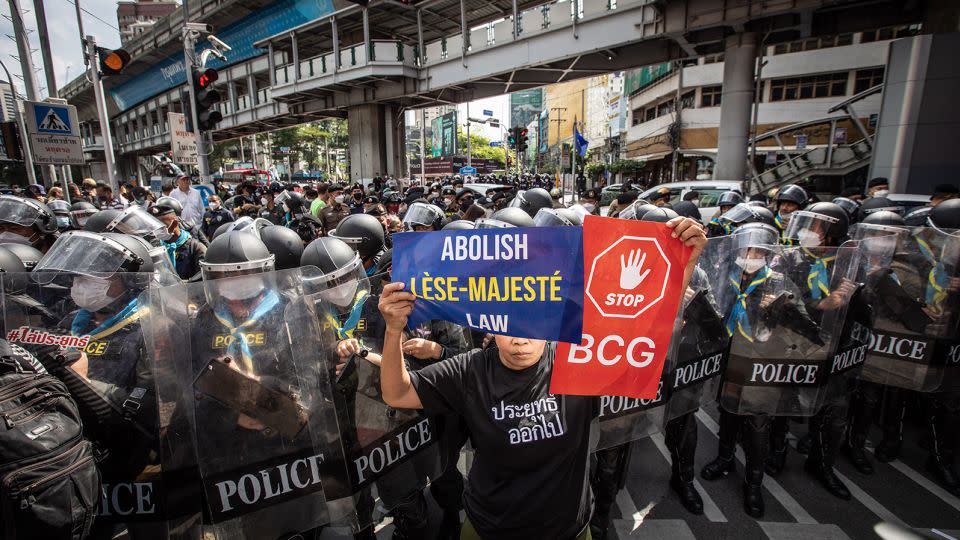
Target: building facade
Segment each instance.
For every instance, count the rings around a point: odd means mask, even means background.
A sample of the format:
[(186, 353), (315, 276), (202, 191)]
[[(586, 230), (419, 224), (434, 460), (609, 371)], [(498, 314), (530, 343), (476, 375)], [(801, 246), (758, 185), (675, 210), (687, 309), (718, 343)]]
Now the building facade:
[(167, 16), (177, 9), (178, 3), (173, 1), (153, 0), (138, 0), (133, 2), (125, 1), (119, 2), (117, 6), (117, 18), (120, 31), (121, 43), (125, 44), (131, 39), (139, 36), (155, 24), (157, 20)]
[(14, 89), (10, 83), (5, 81), (0, 81), (0, 121), (15, 121), (16, 117), (15, 112), (16, 102)]
[[(710, 178), (717, 145), (723, 89), (723, 54), (683, 62), (682, 71), (679, 63), (652, 65), (627, 83), (629, 101), (624, 156), (646, 163), (638, 179), (652, 183)], [(796, 124), (811, 124), (817, 120), (845, 116), (844, 110), (830, 110), (856, 95), (882, 83), (889, 44), (893, 39), (919, 33), (919, 25), (912, 25), (808, 39), (765, 47), (759, 86), (759, 102), (756, 106), (755, 133), (761, 135)], [(775, 137), (758, 138), (754, 167), (761, 170), (803, 152), (827, 145), (828, 141), (853, 143), (860, 136), (854, 121), (839, 120), (831, 134), (830, 122), (826, 121)], [(856, 102), (856, 116), (870, 133), (875, 129), (882, 96), (877, 93)], [(677, 177), (673, 178), (673, 152), (680, 154)]]

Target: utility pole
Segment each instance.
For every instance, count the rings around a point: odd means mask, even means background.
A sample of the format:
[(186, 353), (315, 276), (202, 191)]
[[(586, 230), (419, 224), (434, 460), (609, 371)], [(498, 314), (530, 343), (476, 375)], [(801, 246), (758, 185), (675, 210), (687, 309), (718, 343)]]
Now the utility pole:
[[(42, 0), (34, 0), (34, 5), (42, 56), (49, 98), (59, 98), (53, 63), (50, 49), (49, 36), (47, 29), (44, 4)], [(64, 165), (61, 171), (61, 177), (65, 200), (69, 203), (71, 202), (68, 187), (68, 183), (72, 183), (72, 171), (70, 165)], [(51, 164), (51, 171), (53, 167)]]
[(470, 106), (469, 101), (466, 104), (466, 114), (467, 120), (466, 125), (468, 156), (467, 166), (472, 166), (472, 146), (470, 134), (470, 115), (469, 108)]
[(682, 107), (683, 74), (683, 60), (677, 61), (678, 77), (677, 91), (675, 97), (675, 104), (676, 118), (675, 120), (677, 139), (674, 143), (672, 166), (672, 172), (671, 177), (673, 182), (679, 181), (678, 177), (679, 169), (680, 136), (682, 123), (681, 116)]
[[(103, 140), (105, 162), (107, 169), (109, 183), (114, 192), (120, 192), (115, 163), (113, 142), (111, 132), (110, 125), (99, 68), (99, 55), (97, 50), (95, 38), (89, 35), (85, 38), (86, 53), (90, 79), (94, 90), (94, 94)], [(79, 15), (79, 0), (76, 0), (78, 12)]]
[[(425, 133), (426, 126), (425, 121), (425, 108), (421, 108), (421, 147), (420, 160), (421, 166), (420, 185), (425, 185), (426, 170), (425, 169), (425, 155), (426, 153), (425, 140), (426, 142)], [(436, 138), (436, 133), (432, 135)]]
[(557, 122), (557, 144), (559, 157), (558, 158), (558, 173), (563, 174), (562, 157), (562, 144), (560, 130), (561, 132), (561, 123), (567, 121), (561, 118), (561, 114), (567, 110), (567, 108), (555, 107), (550, 109), (553, 111), (561, 111), (556, 116), (556, 118), (550, 120), (550, 122)]

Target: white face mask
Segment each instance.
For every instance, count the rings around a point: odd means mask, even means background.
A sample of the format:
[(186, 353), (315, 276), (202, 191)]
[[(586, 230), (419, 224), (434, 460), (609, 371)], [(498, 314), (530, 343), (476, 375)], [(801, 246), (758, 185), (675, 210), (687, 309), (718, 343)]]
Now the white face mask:
[(806, 230), (802, 230), (797, 233), (799, 245), (806, 248), (811, 248), (820, 246), (822, 243), (820, 236), (815, 232)]
[(337, 306), (344, 307), (351, 305), (354, 299), (357, 285), (353, 280), (328, 289), (319, 293), (320, 298)]
[(209, 205), (209, 209), (212, 211), (217, 211), (220, 207), (220, 203), (210, 203)]
[(690, 202), (691, 202), (695, 205), (699, 207), (699, 203), (700, 203), (699, 199), (691, 199)]
[(895, 250), (898, 241), (896, 236), (891, 235), (888, 237), (873, 238), (865, 241), (864, 244), (865, 248), (870, 252), (874, 254), (892, 254)]
[(737, 257), (735, 262), (739, 266), (747, 273), (752, 274), (758, 271), (765, 266), (766, 262), (764, 258), (757, 258)]
[(112, 303), (117, 298), (108, 296), (108, 291), (111, 285), (109, 280), (92, 277), (83, 276), (79, 276), (74, 279), (71, 289), (71, 297), (77, 306), (83, 309), (93, 312), (99, 311)]
[(219, 291), (222, 296), (228, 300), (235, 301), (247, 300), (255, 297), (261, 293), (264, 289), (264, 285), (260, 277), (255, 275), (251, 275), (230, 279), (219, 285)]
[(595, 210), (595, 205), (591, 203), (582, 203), (582, 206), (589, 212), (593, 212), (594, 208)]
[(0, 233), (0, 243), (10, 243), (26, 245), (33, 245), (29, 238), (24, 237), (16, 233), (8, 231)]
[(266, 206), (268, 203), (268, 199), (265, 197), (261, 197), (260, 202), (261, 200), (261, 205)]
[(779, 215), (781, 219), (781, 222), (785, 225), (788, 223), (791, 216), (793, 212), (779, 212), (778, 216)]
[(343, 204), (344, 200), (344, 196), (341, 194), (342, 195), (337, 195), (334, 200), (335, 200), (335, 203), (339, 204)]
[(875, 192), (874, 191), (873, 197), (884, 197), (889, 194), (889, 190), (879, 190)]

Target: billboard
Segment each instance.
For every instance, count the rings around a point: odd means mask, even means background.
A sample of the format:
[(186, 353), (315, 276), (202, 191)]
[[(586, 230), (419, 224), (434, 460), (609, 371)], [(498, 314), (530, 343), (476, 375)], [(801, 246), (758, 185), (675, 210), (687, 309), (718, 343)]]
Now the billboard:
[(457, 154), (457, 114), (455, 110), (432, 120), (432, 149), (431, 156), (436, 157), (450, 156)]
[(510, 94), (510, 125), (507, 127), (516, 127), (525, 126), (533, 120), (537, 118), (543, 108), (543, 91), (540, 87), (536, 89), (526, 90), (517, 92)]

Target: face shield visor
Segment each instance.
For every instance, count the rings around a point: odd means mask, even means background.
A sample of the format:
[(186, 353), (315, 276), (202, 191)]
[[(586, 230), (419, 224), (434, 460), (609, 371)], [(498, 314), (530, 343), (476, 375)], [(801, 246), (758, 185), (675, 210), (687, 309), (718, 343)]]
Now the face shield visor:
[(543, 208), (539, 210), (534, 218), (534, 225), (537, 227), (551, 227), (576, 226), (570, 220), (561, 215), (554, 209)]
[(423, 203), (413, 203), (408, 208), (402, 220), (404, 230), (413, 231), (415, 226), (424, 226), (433, 227), (437, 220), (442, 219), (442, 212), (435, 206)]
[(531, 206), (530, 202), (525, 198), (525, 191), (520, 191), (510, 202), (507, 206), (508, 207), (520, 208), (525, 210)]
[(569, 207), (569, 209), (577, 214), (580, 219), (581, 223), (583, 223), (587, 215), (591, 215), (591, 210), (589, 210), (581, 204), (576, 204)]
[(0, 222), (3, 222), (26, 227), (30, 227), (34, 225), (40, 217), (41, 213), (39, 205), (34, 201), (19, 198), (14, 196), (0, 195)]
[(475, 229), (502, 228), (511, 228), (516, 227), (509, 223), (499, 220), (490, 218), (478, 218), (475, 222)]
[(126, 265), (137, 260), (137, 255), (115, 240), (98, 234), (84, 231), (69, 231), (61, 236), (39, 262), (32, 273), (35, 280), (39, 283), (46, 284), (63, 277), (71, 277), (75, 275), (82, 275), (99, 278), (104, 278), (114, 275)]
[(785, 233), (786, 238), (790, 239), (795, 245), (808, 248), (815, 248), (823, 245), (828, 231), (832, 225), (838, 223), (839, 219), (821, 214), (800, 210), (792, 214)]
[(127, 234), (140, 237), (152, 243), (160, 241), (169, 241), (171, 236), (165, 224), (158, 219), (147, 212), (142, 207), (136, 206), (131, 206), (125, 210), (109, 225), (108, 229)]
[(719, 218), (720, 221), (724, 221), (736, 225), (744, 222), (755, 217), (756, 215), (753, 209), (748, 204), (740, 203), (731, 208)]
[(778, 243), (778, 232), (774, 227), (764, 224), (749, 224), (737, 229), (731, 237), (733, 244), (732, 248), (737, 252), (750, 248), (765, 246), (776, 246)]
[(201, 260), (201, 275), (208, 301), (212, 304), (217, 303), (220, 298), (236, 302), (252, 300), (259, 297), (264, 291), (274, 288), (273, 272), (274, 268), (274, 256), (272, 255), (263, 259), (234, 263), (209, 263)]
[(351, 308), (357, 300), (368, 295), (370, 290), (370, 281), (358, 254), (352, 260), (341, 268), (326, 274), (304, 272), (304, 285), (305, 291), (319, 301), (336, 307), (337, 311), (343, 311)]
[(98, 210), (94, 208), (84, 209), (71, 210), (70, 217), (73, 226), (78, 229), (82, 229), (91, 215), (97, 214)]
[(166, 249), (162, 247), (154, 247), (149, 252), (153, 264), (154, 272), (154, 280), (161, 286), (166, 286), (180, 284), (182, 281), (176, 271), (172, 261)]

